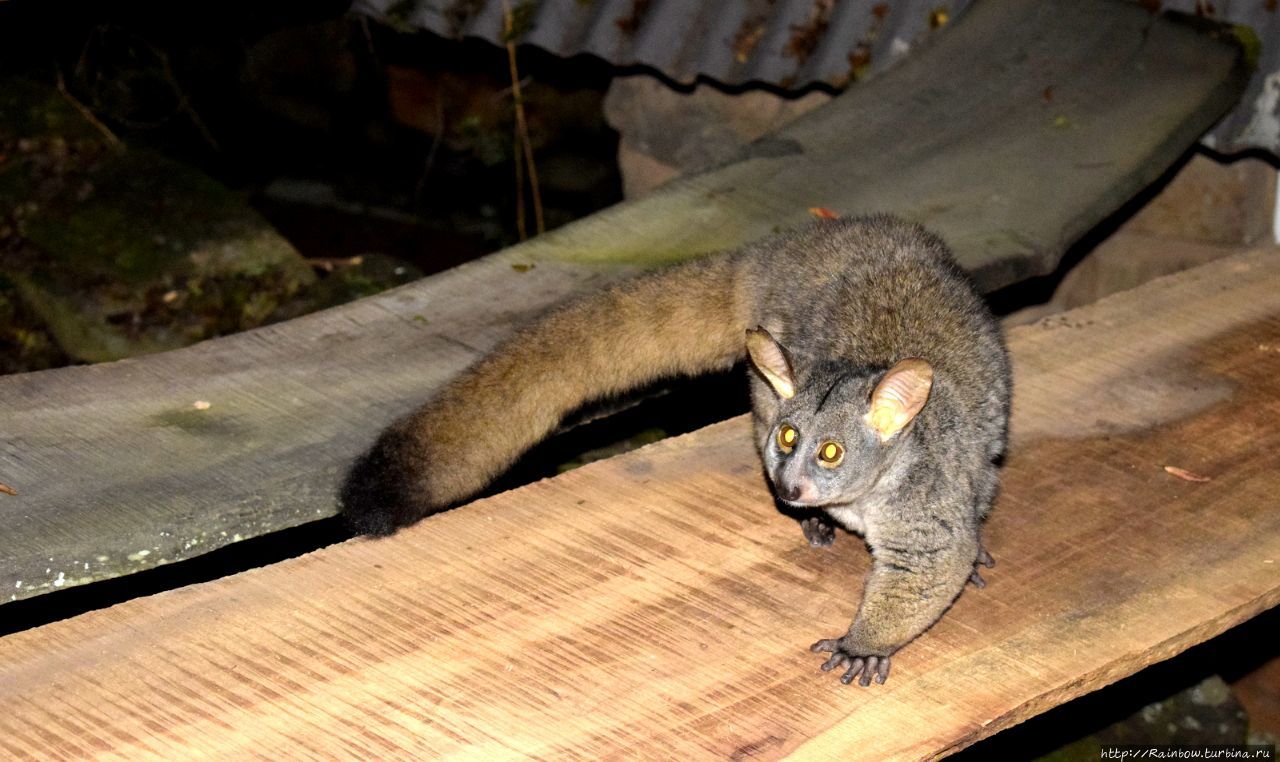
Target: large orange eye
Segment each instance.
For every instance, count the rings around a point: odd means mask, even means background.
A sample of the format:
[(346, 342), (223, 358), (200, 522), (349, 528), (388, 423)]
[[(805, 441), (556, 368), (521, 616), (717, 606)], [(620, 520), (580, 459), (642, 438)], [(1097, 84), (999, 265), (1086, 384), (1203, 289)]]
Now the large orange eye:
[(843, 459), (845, 452), (844, 448), (838, 443), (833, 441), (828, 441), (821, 444), (817, 451), (817, 455), (820, 465), (832, 468), (838, 466)]
[(782, 424), (778, 431), (776, 440), (779, 447), (786, 453), (790, 453), (798, 440), (798, 432), (791, 426), (787, 424)]

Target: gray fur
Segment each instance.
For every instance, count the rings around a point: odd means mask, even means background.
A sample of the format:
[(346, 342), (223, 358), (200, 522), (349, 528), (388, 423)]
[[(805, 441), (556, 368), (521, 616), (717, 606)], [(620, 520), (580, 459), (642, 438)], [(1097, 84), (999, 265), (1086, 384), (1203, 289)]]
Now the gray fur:
[[(1010, 367), (997, 322), (953, 262), (943, 242), (920, 228), (884, 216), (816, 226), (766, 243), (767, 257), (757, 248), (742, 253), (759, 291), (754, 319), (785, 348), (794, 368), (796, 393), (792, 399), (780, 398), (758, 372), (752, 376), (752, 393), (756, 440), (767, 474), (784, 502), (801, 483), (808, 492), (800, 506), (816, 513), (801, 524), (812, 545), (833, 542), (832, 523), (863, 535), (875, 559), (857, 616), (845, 637), (817, 642), (813, 649), (832, 653), (823, 670), (844, 668), (844, 683), (861, 675), (860, 683), (887, 678), (890, 655), (936, 622), (971, 577), (980, 584), (974, 563), (988, 560), (980, 540), (981, 525), (997, 490), (997, 462), (1005, 447), (1010, 398)], [(925, 359), (935, 371), (926, 406), (904, 430), (884, 443), (864, 421), (873, 387), (896, 361), (913, 357)], [(815, 449), (828, 440), (845, 446), (844, 460), (834, 469), (820, 466)], [(784, 421), (801, 434), (789, 455), (777, 443), (778, 428)], [(785, 278), (771, 272), (785, 266)]]

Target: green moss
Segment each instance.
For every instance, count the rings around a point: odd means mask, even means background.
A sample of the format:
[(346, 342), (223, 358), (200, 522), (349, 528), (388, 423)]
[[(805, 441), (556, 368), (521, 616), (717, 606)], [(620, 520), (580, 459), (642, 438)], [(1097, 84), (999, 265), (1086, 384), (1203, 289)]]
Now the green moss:
[(79, 114), (66, 98), (53, 89), (23, 77), (0, 77), (0, 137), (6, 136), (16, 138), (50, 134), (57, 134), (69, 139), (81, 139), (96, 140), (101, 138), (101, 134)]
[(670, 436), (666, 430), (659, 428), (652, 428), (644, 430), (629, 438), (598, 448), (584, 452), (574, 459), (557, 466), (557, 473), (563, 473), (580, 467), (589, 463), (613, 457), (620, 454), (631, 451), (664, 439)]
[(151, 415), (147, 420), (147, 426), (177, 428), (194, 435), (205, 436), (236, 436), (240, 434), (242, 427), (235, 424), (230, 414), (219, 405), (213, 405), (203, 410), (191, 407), (169, 410)]
[[(295, 262), (300, 273), (307, 270), (294, 251), (232, 192), (196, 170), (146, 150), (130, 150), (66, 178), (66, 190), (43, 202), (25, 223), (25, 237), (59, 261), (73, 266), (76, 272), (108, 276), (138, 283), (168, 274), (185, 274), (202, 263), (190, 256), (190, 248), (207, 241), (223, 241), (242, 248), (235, 257), (221, 256), (212, 259), (216, 264), (236, 260), (237, 267), (216, 267), (220, 272), (231, 268), (254, 276), (284, 262)], [(92, 189), (87, 198), (81, 198), (85, 187)]]
[[(211, 336), (251, 328), (305, 311), (317, 276), (299, 254), (235, 193), (201, 172), (143, 147), (109, 151), (102, 136), (55, 89), (23, 80), (0, 91), (0, 136), (14, 156), (0, 165), (0, 195), (20, 202), (8, 244), (23, 255), (5, 264), (13, 295), (72, 359), (97, 362), (174, 348)], [(38, 334), (10, 332), (0, 338), (5, 345), (35, 346)]]
[(158, 276), (175, 258), (170, 250), (144, 235), (148, 224), (135, 222), (135, 217), (122, 208), (108, 203), (83, 204), (71, 214), (63, 214), (54, 209), (43, 210), (28, 221), (24, 228), (25, 237), (55, 259), (82, 274), (110, 274), (129, 281), (137, 282)]
[[(684, 247), (640, 247), (633, 245), (615, 245), (611, 242), (588, 248), (578, 244), (571, 248), (551, 246), (547, 253), (537, 256), (538, 260), (546, 259), (588, 265), (602, 265), (653, 269), (694, 259), (717, 252), (736, 248), (741, 242), (727, 238), (719, 245), (710, 240), (700, 241)], [(526, 253), (523, 258), (531, 259)]]
[[(725, 179), (715, 189), (682, 180), (675, 181), (678, 185), (640, 200), (597, 213), (585, 220), (551, 231), (508, 251), (513, 262), (555, 261), (586, 265), (649, 269), (695, 259), (709, 254), (737, 249), (745, 243), (768, 235), (775, 226), (753, 207), (749, 194), (738, 195), (733, 188), (738, 182), (750, 182), (751, 173), (742, 167), (736, 170), (724, 169)], [(782, 228), (811, 224), (811, 218), (804, 209), (798, 209), (792, 218), (782, 224)]]
[(1263, 44), (1256, 32), (1248, 25), (1237, 24), (1232, 26), (1232, 32), (1244, 53), (1246, 62), (1251, 69), (1256, 69), (1262, 54)]

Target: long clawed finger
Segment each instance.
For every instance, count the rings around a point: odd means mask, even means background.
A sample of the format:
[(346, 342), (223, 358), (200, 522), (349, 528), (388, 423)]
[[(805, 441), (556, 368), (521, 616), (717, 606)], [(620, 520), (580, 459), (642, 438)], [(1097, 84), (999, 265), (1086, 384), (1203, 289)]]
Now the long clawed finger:
[(860, 686), (868, 687), (874, 679), (876, 684), (883, 684), (887, 679), (891, 666), (890, 657), (869, 656), (865, 658), (854, 658), (845, 673), (840, 678), (842, 683), (848, 685), (857, 677)]
[(887, 680), (891, 667), (891, 657), (885, 656), (880, 658), (878, 666), (876, 668), (876, 684), (882, 684)]
[(811, 652), (819, 653), (820, 652), (837, 652), (840, 638), (824, 639), (816, 642), (810, 646)]
[(866, 669), (867, 663), (862, 657), (853, 659), (845, 673), (841, 676), (840, 680), (843, 684), (848, 685), (860, 674), (864, 674), (863, 680), (859, 680), (861, 685), (869, 685), (869, 681), (866, 676), (871, 670)]
[(824, 672), (827, 672), (838, 667), (844, 666), (848, 664), (850, 660), (846, 654), (836, 652), (819, 668)]

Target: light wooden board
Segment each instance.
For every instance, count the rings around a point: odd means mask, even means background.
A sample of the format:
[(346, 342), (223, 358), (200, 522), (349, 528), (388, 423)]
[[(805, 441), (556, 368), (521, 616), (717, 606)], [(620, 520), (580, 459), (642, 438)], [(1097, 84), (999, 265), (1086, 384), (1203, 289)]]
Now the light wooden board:
[[(485, 760), (528, 754), (556, 758), (775, 758), (800, 750), (807, 758), (916, 759), (951, 751), (1208, 638), (1280, 601), (1280, 257), (1265, 251), (1224, 260), (1012, 332), (1016, 372), (1014, 445), (987, 537), (998, 563), (985, 590), (969, 589), (938, 625), (898, 654), (886, 686), (841, 686), (805, 648), (815, 639), (842, 633), (853, 613), (868, 560), (861, 542), (844, 535), (829, 550), (807, 548), (795, 523), (775, 512), (741, 417), (439, 515), (386, 540), (355, 540), (263, 569), (149, 597), (0, 639), (0, 755), (16, 757), (190, 758), (386, 758), (451, 754)], [(1212, 478), (1201, 484), (1174, 478), (1161, 467), (1176, 465)]]
[(339, 476), (378, 431), (534, 315), (565, 298), (653, 265), (731, 247), (809, 219), (808, 207), (824, 206), (845, 214), (893, 210), (934, 227), (952, 242), (962, 263), (989, 289), (1053, 268), (1068, 245), (1160, 174), (1235, 101), (1247, 77), (1239, 50), (1227, 41), (1148, 14), (1133, 3), (1103, 0), (1001, 0), (978, 3), (933, 42), (903, 63), (754, 145), (741, 159), (472, 264), (331, 311), (177, 351), (110, 364), (0, 378), (0, 481), (19, 490), (18, 498), (0, 495), (0, 604), (185, 559), (243, 539), (331, 515)]

